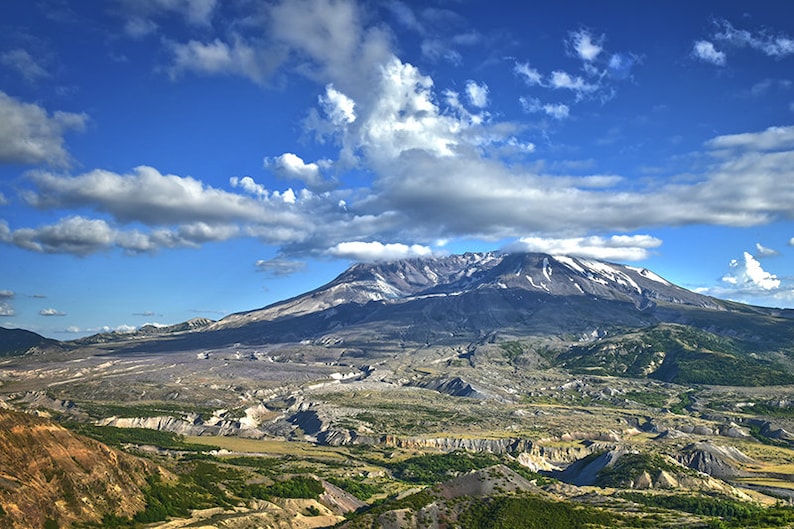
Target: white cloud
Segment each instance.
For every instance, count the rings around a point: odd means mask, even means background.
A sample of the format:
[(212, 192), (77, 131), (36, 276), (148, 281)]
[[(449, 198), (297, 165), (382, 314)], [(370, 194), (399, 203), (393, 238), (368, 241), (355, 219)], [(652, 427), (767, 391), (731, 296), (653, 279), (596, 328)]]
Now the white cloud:
[(264, 84), (276, 66), (281, 62), (281, 58), (278, 54), (268, 53), (245, 42), (237, 35), (230, 44), (218, 39), (208, 43), (192, 40), (185, 44), (170, 43), (169, 47), (173, 57), (171, 66), (167, 69), (173, 80), (187, 72), (209, 75), (238, 75), (259, 84)]
[(761, 132), (756, 132), (735, 134), (719, 136), (708, 141), (706, 145), (711, 148), (716, 149), (737, 149), (761, 151), (770, 151), (794, 149), (794, 126), (782, 127), (778, 127), (772, 126)]
[(329, 249), (327, 253), (335, 257), (359, 261), (383, 261), (394, 260), (412, 257), (426, 257), (432, 255), (432, 251), (429, 247), (416, 244), (410, 246), (399, 243), (384, 244), (376, 241), (374, 242), (350, 241), (351, 242), (341, 242)]
[(417, 68), (410, 64), (403, 63), (395, 57), (382, 67), (378, 97), (362, 125), (360, 143), (369, 150), (369, 157), (392, 160), (405, 151), (420, 149), (441, 156), (451, 156), (455, 147), (461, 139), (459, 134), (460, 124), (454, 117), (442, 115), (433, 100), (432, 86), (433, 82), (430, 77), (422, 75)]
[(130, 174), (118, 174), (110, 171), (96, 170), (74, 177), (62, 176), (44, 172), (31, 173), (30, 178), (37, 189), (26, 194), (28, 202), (37, 207), (57, 208), (70, 207), (89, 207), (112, 215), (121, 222), (140, 222), (151, 225), (200, 222), (214, 223), (244, 220), (263, 221), (278, 213), (261, 201), (207, 186), (195, 178), (161, 174), (153, 167), (139, 166)]
[(724, 19), (714, 21), (717, 28), (713, 36), (714, 39), (736, 47), (748, 47), (761, 52), (768, 56), (772, 57), (779, 58), (794, 54), (794, 38), (784, 34), (773, 34), (769, 31), (763, 30), (754, 33), (750, 31), (735, 28), (731, 23)]
[(571, 33), (569, 44), (578, 57), (584, 61), (590, 62), (594, 61), (603, 50), (603, 46), (599, 43), (603, 41), (603, 36), (599, 38), (597, 42), (593, 40), (592, 34), (585, 30), (581, 30), (576, 32)]
[(537, 69), (530, 67), (528, 63), (516, 63), (514, 67), (514, 72), (523, 78), (529, 86), (543, 86), (543, 81), (542, 74)]
[(726, 55), (724, 52), (717, 50), (712, 42), (702, 40), (700, 41), (696, 41), (693, 46), (692, 53), (693, 57), (706, 62), (720, 66), (725, 65), (727, 60)]
[(288, 188), (288, 189), (281, 193), (275, 193), (273, 196), (280, 197), (283, 202), (289, 204), (295, 204), (297, 199), (297, 198), (292, 188)]
[(281, 257), (271, 259), (263, 260), (257, 260), (255, 264), (257, 271), (262, 272), (271, 277), (282, 277), (294, 274), (303, 270), (306, 268), (306, 262), (289, 259)]
[(73, 216), (60, 219), (57, 223), (36, 228), (21, 228), (11, 232), (8, 242), (28, 250), (45, 253), (66, 253), (81, 256), (85, 256), (117, 247), (130, 253), (150, 252), (162, 248), (197, 247), (204, 243), (227, 240), (239, 236), (241, 231), (240, 227), (235, 225), (212, 225), (201, 222), (184, 224), (172, 229), (159, 228), (146, 233), (136, 230), (122, 231), (114, 228), (103, 219), (91, 219), (80, 216)]
[(309, 59), (301, 63), (300, 72), (323, 83), (333, 82), (338, 90), (357, 101), (371, 96), (370, 91), (379, 76), (378, 66), (386, 64), (391, 56), (391, 34), (382, 27), (365, 28), (357, 4), (351, 0), (290, 0), (278, 2), (269, 9), (269, 34), (276, 41), (287, 46), (300, 59)]
[(78, 255), (87, 255), (110, 247), (114, 239), (114, 232), (105, 221), (98, 219), (89, 219), (78, 216), (66, 218), (56, 224), (36, 229), (22, 228), (13, 232), (12, 237), (13, 243), (22, 248), (39, 252), (54, 253), (72, 253)]
[(534, 113), (542, 112), (555, 119), (560, 120), (568, 118), (570, 114), (570, 108), (566, 105), (562, 103), (552, 104), (542, 104), (539, 99), (522, 97), (519, 100), (525, 112)]
[(615, 235), (607, 238), (596, 236), (586, 237), (564, 238), (524, 237), (507, 247), (507, 251), (522, 251), (546, 253), (554, 255), (566, 255), (618, 261), (637, 261), (647, 259), (650, 255), (650, 250), (659, 246), (663, 243), (660, 239), (647, 235)]
[(55, 111), (51, 116), (40, 106), (22, 102), (0, 91), (0, 163), (19, 163), (30, 164), (45, 163), (62, 166), (68, 165), (70, 158), (64, 147), (64, 134), (70, 130), (82, 130), (88, 119), (87, 115)]
[[(269, 191), (262, 185), (255, 182), (249, 175), (241, 178), (237, 177), (230, 177), (230, 184), (233, 187), (238, 187), (253, 195), (266, 198), (270, 195)], [(267, 166), (267, 159), (265, 164)]]
[(336, 90), (331, 83), (326, 86), (326, 94), (319, 98), (321, 106), (332, 123), (337, 126), (343, 126), (352, 123), (356, 120), (355, 106), (355, 102), (344, 94)]
[(565, 89), (573, 91), (580, 95), (598, 90), (598, 85), (590, 83), (580, 76), (573, 76), (563, 71), (553, 71), (548, 84), (555, 89)]
[(476, 82), (469, 80), (466, 84), (466, 91), (470, 104), (478, 108), (485, 108), (488, 104), (488, 87), (485, 83), (481, 84), (477, 84)]
[(8, 200), (3, 193), (0, 192), (0, 206), (3, 206), (9, 204), (9, 202)]
[(756, 243), (756, 250), (758, 258), (770, 257), (780, 255), (780, 252), (772, 248), (765, 247), (759, 243)]
[(64, 316), (67, 314), (54, 308), (46, 308), (39, 311), (39, 315), (44, 316)]
[(285, 153), (272, 159), (268, 158), (265, 159), (265, 166), (273, 169), (278, 176), (287, 179), (296, 179), (302, 181), (311, 189), (324, 189), (334, 184), (324, 179), (322, 174), (321, 169), (330, 165), (330, 162), (324, 160), (317, 163), (305, 163), (303, 159), (293, 153)]
[(0, 290), (0, 317), (12, 317), (16, 315), (15, 309), (14, 308), (9, 301), (15, 297), (15, 292), (8, 290)]
[(729, 264), (733, 270), (723, 277), (722, 281), (731, 285), (735, 288), (751, 292), (776, 290), (780, 287), (781, 281), (777, 276), (766, 271), (762, 267), (759, 261), (754, 258), (750, 253), (744, 251), (743, 261), (734, 260)]
[(50, 76), (49, 72), (40, 65), (25, 49), (17, 49), (9, 50), (0, 54), (0, 63), (20, 74), (26, 81), (32, 83)]

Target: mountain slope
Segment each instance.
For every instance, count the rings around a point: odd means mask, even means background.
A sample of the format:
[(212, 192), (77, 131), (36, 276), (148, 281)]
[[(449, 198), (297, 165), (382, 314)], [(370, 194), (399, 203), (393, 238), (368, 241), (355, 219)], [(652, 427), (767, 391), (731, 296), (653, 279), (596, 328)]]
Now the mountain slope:
[(230, 315), (211, 326), (207, 330), (238, 327), (260, 321), (271, 321), (286, 317), (304, 316), (347, 304), (364, 304), (372, 301), (396, 304), (435, 297), (457, 296), (482, 289), (515, 290), (561, 297), (580, 297), (591, 296), (605, 300), (630, 301), (639, 309), (650, 308), (659, 301), (723, 310), (726, 306), (715, 299), (697, 294), (676, 286), (648, 270), (599, 261), (541, 254), (468, 254), (445, 257), (408, 259), (387, 263), (357, 264), (326, 285), (305, 294), (261, 309)]
[(0, 508), (0, 527), (13, 528), (43, 527), (48, 519), (65, 528), (73, 522), (100, 522), (105, 514), (129, 516), (144, 508), (144, 497), (141, 491), (146, 476), (158, 472), (153, 465), (109, 448), (96, 441), (78, 436), (55, 424), (23, 413), (0, 410)]
[(328, 284), (306, 294), (257, 310), (230, 315), (202, 329), (203, 338), (211, 343), (276, 343), (316, 339), (331, 332), (352, 340), (358, 333), (384, 341), (431, 343), (457, 336), (461, 342), (497, 332), (516, 335), (602, 337), (618, 327), (643, 327), (666, 323), (685, 324), (740, 338), (762, 342), (791, 336), (791, 312), (749, 306), (723, 301), (686, 290), (645, 269), (598, 261), (540, 254), (498, 254), (489, 253), (422, 259), (410, 259), (387, 263), (355, 265)]
[[(551, 361), (574, 371), (633, 376), (651, 376), (668, 381), (729, 383), (730, 377), (715, 378), (721, 361), (741, 372), (756, 370), (762, 375), (746, 377), (738, 383), (759, 384), (788, 383), (790, 376), (776, 377), (775, 372), (794, 373), (794, 311), (749, 306), (701, 295), (673, 284), (647, 269), (588, 259), (530, 253), (507, 254), (473, 253), (446, 257), (409, 259), (386, 263), (354, 265), (331, 282), (305, 294), (256, 310), (234, 314), (215, 322), (174, 333), (143, 336), (139, 332), (125, 344), (113, 345), (126, 350), (157, 352), (200, 350), (211, 348), (289, 346), (292, 352), (309, 361), (334, 362), (343, 356), (367, 363), (400, 355), (406, 363), (418, 361), (401, 353), (422, 350), (475, 350), (485, 343), (521, 341), (525, 350), (546, 350), (544, 358), (526, 359), (534, 364)], [(679, 347), (661, 365), (650, 365), (634, 344), (654, 339), (662, 345)], [(691, 344), (679, 348), (681, 332), (658, 341), (651, 330), (674, 328), (704, 333)], [(700, 345), (728, 339), (731, 351), (711, 350)], [(637, 358), (625, 367), (627, 353)], [(605, 363), (597, 366), (591, 362), (597, 358)]]
[(55, 340), (49, 339), (33, 332), (21, 329), (8, 329), (0, 327), (0, 357), (20, 355), (24, 354), (34, 347), (43, 348), (60, 348), (60, 343)]

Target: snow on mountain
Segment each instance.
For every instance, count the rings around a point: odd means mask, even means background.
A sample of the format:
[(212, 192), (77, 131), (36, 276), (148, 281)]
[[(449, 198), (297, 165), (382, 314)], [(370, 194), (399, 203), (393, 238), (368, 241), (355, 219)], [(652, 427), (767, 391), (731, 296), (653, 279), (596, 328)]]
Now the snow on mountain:
[(590, 259), (531, 253), (499, 254), (491, 252), (424, 258), (414, 258), (382, 263), (354, 265), (331, 282), (305, 294), (256, 310), (231, 315), (210, 326), (208, 330), (239, 327), (251, 323), (312, 314), (348, 304), (364, 305), (370, 302), (397, 304), (423, 299), (451, 296), (482, 289), (515, 289), (555, 296), (589, 296), (600, 299), (631, 302), (639, 308), (646, 309), (659, 301), (721, 310), (725, 310), (719, 301), (676, 286), (656, 274), (645, 269)]

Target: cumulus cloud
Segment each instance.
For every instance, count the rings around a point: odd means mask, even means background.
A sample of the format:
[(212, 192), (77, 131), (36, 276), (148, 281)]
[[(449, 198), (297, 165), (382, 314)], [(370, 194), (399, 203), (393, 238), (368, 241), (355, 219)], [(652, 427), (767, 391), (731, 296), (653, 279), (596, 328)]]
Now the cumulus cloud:
[(9, 50), (0, 54), (0, 63), (16, 72), (24, 78), (28, 83), (34, 83), (50, 76), (49, 72), (37, 62), (29, 52), (18, 47), (17, 49)]
[(485, 108), (488, 104), (488, 87), (485, 83), (479, 84), (469, 79), (466, 84), (466, 93), (471, 105), (478, 108)]
[[(99, 170), (73, 176), (38, 171), (30, 175), (22, 197), (35, 207), (78, 211), (82, 214), (49, 226), (12, 230), (0, 220), (0, 239), (40, 251), (66, 251), (83, 254), (114, 247), (136, 253), (246, 235), (277, 245), (283, 258), (328, 255), (370, 259), (391, 252), (390, 257), (422, 254), (434, 240), (462, 237), (497, 240), (541, 233), (545, 239), (583, 237), (591, 233), (631, 232), (661, 225), (715, 224), (744, 227), (791, 218), (794, 192), (794, 127), (718, 137), (705, 144), (707, 166), (688, 180), (662, 178), (641, 188), (619, 188), (620, 177), (593, 175), (578, 177), (544, 173), (543, 166), (526, 162), (534, 144), (523, 137), (525, 125), (499, 121), (485, 112), (471, 113), (461, 101), (476, 109), (489, 101), (483, 85), (475, 83), (461, 95), (436, 87), (433, 78), (395, 56), (384, 28), (367, 26), (355, 3), (348, 0), (280, 1), (265, 8), (269, 42), (291, 58), (295, 71), (319, 83), (314, 110), (325, 127), (317, 137), (334, 136), (323, 148), (339, 148), (339, 167), (354, 167), (369, 179), (368, 185), (347, 190), (325, 185), (331, 161), (308, 162), (292, 152), (267, 159), (266, 165), (282, 176), (302, 181), (308, 187), (270, 191), (249, 176), (229, 179), (230, 191), (209, 186), (196, 178), (162, 174), (152, 167), (140, 167), (125, 175)], [(561, 119), (570, 116), (575, 98), (602, 97), (611, 90), (609, 68), (616, 54), (604, 49), (604, 41), (591, 37), (579, 43), (582, 71), (571, 73), (556, 69), (546, 76), (526, 63), (516, 63), (514, 70), (533, 89), (543, 89), (557, 98), (553, 103), (525, 97), (526, 110)], [(260, 50), (250, 41), (241, 39), (194, 45), (206, 73), (247, 75), (231, 66), (235, 42), (240, 50)], [(614, 239), (584, 240), (576, 245), (608, 258), (634, 258), (628, 249), (650, 250), (635, 240), (621, 248)], [(362, 241), (413, 241), (419, 246), (397, 245)], [(82, 237), (73, 227), (81, 222), (87, 227)], [(91, 220), (86, 210), (104, 218)]]
[(0, 91), (0, 163), (18, 163), (29, 164), (46, 163), (59, 166), (66, 166), (71, 158), (64, 147), (64, 135), (71, 130), (83, 130), (88, 119), (88, 115), (56, 111), (50, 115), (44, 108), (34, 104), (25, 103)]
[[(230, 177), (230, 184), (233, 187), (238, 187), (253, 195), (266, 198), (271, 194), (266, 187), (255, 182), (253, 178), (249, 176), (246, 176), (241, 178), (237, 177)], [(268, 160), (266, 158), (265, 165), (268, 165)]]
[(725, 53), (716, 49), (713, 43), (709, 41), (701, 40), (694, 43), (692, 51), (692, 56), (705, 62), (720, 66), (725, 65), (727, 59)]
[(46, 308), (39, 311), (39, 315), (48, 317), (55, 316), (66, 316), (66, 313), (60, 311), (54, 308)]
[(734, 260), (729, 264), (733, 270), (722, 278), (723, 281), (735, 287), (739, 287), (744, 290), (755, 291), (761, 290), (766, 291), (774, 290), (780, 287), (781, 281), (777, 276), (764, 270), (758, 260), (748, 252), (744, 252), (743, 261)]
[(305, 183), (308, 188), (316, 190), (321, 189), (326, 189), (333, 186), (334, 182), (324, 179), (321, 169), (330, 167), (331, 162), (326, 160), (322, 160), (316, 163), (305, 163), (303, 159), (293, 153), (285, 153), (277, 157), (265, 159), (265, 167), (272, 168), (277, 175), (285, 179), (296, 179)]
[(441, 156), (451, 156), (455, 147), (461, 139), (458, 133), (460, 123), (454, 117), (442, 115), (433, 100), (432, 79), (424, 75), (414, 66), (393, 57), (382, 68), (382, 73), (379, 85), (379, 96), (366, 119), (362, 122), (360, 145), (368, 149), (370, 157), (392, 159), (407, 151), (419, 149)]
[(790, 304), (794, 299), (794, 286), (789, 278), (782, 278), (764, 269), (758, 259), (748, 252), (744, 252), (742, 259), (733, 259), (729, 264), (729, 270), (721, 279), (721, 284), (715, 287), (698, 289), (699, 292), (726, 299), (731, 299), (742, 302), (768, 305), (777, 301), (783, 304)]
[(603, 50), (601, 43), (605, 37), (602, 36), (594, 40), (593, 36), (586, 30), (579, 30), (570, 34), (568, 45), (579, 58), (584, 61), (591, 62), (595, 60)]
[(10, 232), (6, 241), (26, 250), (43, 253), (62, 253), (85, 256), (116, 247), (130, 253), (152, 252), (161, 248), (198, 247), (204, 243), (227, 240), (237, 236), (242, 232), (238, 225), (209, 224), (198, 222), (184, 224), (174, 228), (159, 228), (146, 233), (136, 230), (118, 230), (102, 219), (92, 219), (80, 216), (71, 216), (62, 219), (56, 223), (35, 228), (20, 228)]
[(96, 170), (77, 176), (64, 176), (46, 172), (34, 172), (29, 177), (35, 188), (25, 195), (28, 203), (40, 208), (71, 208), (88, 207), (111, 215), (120, 222), (139, 222), (149, 225), (159, 225), (201, 222), (210, 223), (227, 223), (237, 221), (266, 222), (278, 217), (287, 222), (289, 215), (279, 212), (275, 203), (255, 199), (208, 186), (194, 178), (162, 174), (154, 168), (140, 165), (127, 175), (103, 170)]
[(77, 216), (67, 218), (56, 224), (36, 229), (28, 228), (22, 228), (13, 232), (12, 237), (13, 243), (20, 247), (33, 251), (51, 253), (71, 253), (79, 255), (87, 255), (108, 247), (112, 244), (114, 236), (113, 231), (104, 220), (96, 219), (89, 219)]
[(344, 94), (335, 89), (332, 83), (326, 86), (326, 94), (319, 98), (320, 103), (331, 122), (337, 126), (343, 126), (352, 123), (356, 120), (355, 106), (355, 102)]
[(300, 72), (323, 83), (332, 82), (338, 90), (357, 101), (366, 97), (373, 82), (378, 76), (378, 66), (386, 63), (391, 55), (391, 36), (385, 29), (378, 27), (365, 27), (358, 6), (351, 0), (289, 0), (275, 3), (269, 10), (269, 33), (275, 41), (289, 47), (293, 54), (309, 60), (301, 63)]
[(548, 253), (554, 255), (562, 255), (620, 261), (639, 261), (649, 258), (651, 249), (659, 247), (662, 243), (660, 239), (647, 235), (614, 235), (609, 237), (592, 236), (588, 237), (560, 238), (524, 237), (507, 247), (507, 251), (522, 251)]
[(351, 260), (372, 262), (375, 261), (384, 261), (400, 259), (412, 257), (426, 257), (432, 255), (432, 251), (429, 247), (416, 244), (410, 246), (402, 243), (393, 243), (385, 244), (378, 242), (349, 241), (339, 243), (329, 249), (327, 253), (332, 256)]
[(794, 127), (777, 127), (773, 126), (768, 128), (761, 132), (755, 132), (725, 135), (714, 138), (708, 141), (706, 145), (713, 149), (736, 149), (760, 151), (778, 151), (794, 149)]
[(172, 55), (172, 62), (167, 71), (173, 80), (186, 73), (194, 73), (208, 75), (234, 75), (246, 78), (258, 84), (264, 84), (274, 69), (281, 61), (281, 57), (257, 48), (239, 37), (235, 37), (230, 44), (219, 39), (206, 43), (194, 40), (184, 43), (170, 43), (169, 47)]

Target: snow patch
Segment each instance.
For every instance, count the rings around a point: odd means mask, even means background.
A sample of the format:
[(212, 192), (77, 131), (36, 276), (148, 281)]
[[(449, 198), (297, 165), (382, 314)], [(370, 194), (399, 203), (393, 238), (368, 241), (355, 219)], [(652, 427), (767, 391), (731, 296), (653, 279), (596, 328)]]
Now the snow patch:
[(543, 272), (548, 281), (551, 281), (551, 277), (552, 271), (549, 261), (548, 257), (544, 257), (543, 262)]
[(673, 286), (669, 282), (660, 276), (649, 270), (645, 268), (640, 268), (628, 266), (626, 267), (636, 272), (642, 276), (648, 279), (662, 284), (666, 286)]
[(567, 256), (552, 256), (558, 262), (579, 273), (584, 274), (586, 273), (586, 270), (580, 266), (574, 259)]

